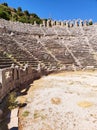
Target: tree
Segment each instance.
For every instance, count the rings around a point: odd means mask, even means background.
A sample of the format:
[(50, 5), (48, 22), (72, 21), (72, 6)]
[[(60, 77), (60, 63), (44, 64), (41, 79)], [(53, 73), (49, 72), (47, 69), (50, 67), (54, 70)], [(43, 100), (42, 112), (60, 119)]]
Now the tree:
[(31, 15), (30, 13), (31, 18), (35, 18), (39, 19), (39, 18), (36, 14), (32, 13)]
[(5, 20), (19, 21), (25, 23), (32, 23), (33, 24), (35, 20), (37, 24), (43, 23), (42, 22), (42, 21), (38, 16), (38, 15), (33, 13), (29, 13), (29, 11), (28, 10), (22, 11), (22, 8), (20, 7), (16, 8), (18, 9), (7, 7), (9, 5), (6, 3), (2, 3), (4, 4), (0, 4), (0, 18), (7, 19)]
[(26, 16), (30, 16), (30, 15), (27, 9), (26, 11), (25, 9), (24, 13)]
[(19, 22), (25, 23), (29, 23), (29, 21), (28, 17), (24, 16), (22, 16), (19, 18)]
[(1, 4), (8, 7), (8, 4), (7, 3), (3, 3)]
[(13, 10), (16, 14), (17, 10), (14, 8), (13, 9)]
[(22, 12), (22, 8), (20, 7), (18, 7), (17, 10), (18, 12)]
[(89, 25), (93, 25), (93, 21), (91, 20), (89, 20)]

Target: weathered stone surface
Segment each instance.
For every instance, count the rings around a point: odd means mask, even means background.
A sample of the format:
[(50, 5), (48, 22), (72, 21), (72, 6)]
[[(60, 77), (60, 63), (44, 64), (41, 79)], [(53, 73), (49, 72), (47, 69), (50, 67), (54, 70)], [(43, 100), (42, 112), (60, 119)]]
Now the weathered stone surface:
[(25, 68), (27, 69), (20, 69), (20, 67), (16, 68), (17, 67), (11, 68), (7, 68), (3, 70), (2, 71), (2, 87), (0, 89), (0, 101), (12, 90), (15, 88), (21, 88), (22, 86), (25, 87), (30, 83), (34, 82), (32, 81), (41, 77), (41, 72), (37, 72), (39, 71), (33, 69), (29, 66), (27, 67)]
[(0, 108), (0, 122), (2, 120), (3, 114), (3, 112)]
[(32, 86), (30, 88), (26, 96), (28, 103), (24, 108), (20, 108), (19, 113), (19, 130), (28, 130), (26, 129), (33, 130), (83, 130), (96, 130), (97, 126), (97, 105), (96, 107), (97, 101), (97, 72), (64, 72), (66, 73), (62, 73), (52, 74), (46, 77), (44, 77), (39, 80), (34, 82)]
[[(40, 27), (36, 25), (26, 24), (25, 24), (18, 22), (13, 22), (0, 19), (0, 68), (4, 68), (11, 67), (11, 69), (6, 69), (6, 74), (4, 69), (3, 71), (0, 70), (0, 81), (2, 84), (0, 87), (0, 97), (4, 97), (9, 91), (16, 87), (18, 87), (22, 84), (25, 84), (26, 81), (28, 81), (36, 79), (40, 77), (41, 73), (45, 75), (46, 75), (51, 72), (67, 70), (69, 71), (84, 70), (95, 70), (97, 67), (97, 35), (96, 37), (97, 31), (97, 24), (95, 24), (91, 26), (84, 26), (88, 24), (87, 23), (87, 22), (79, 20), (75, 21), (63, 21), (65, 22), (48, 20), (43, 22), (43, 26)], [(15, 65), (19, 66), (19, 68), (14, 68)], [(25, 64), (31, 67), (26, 68)], [(31, 68), (35, 70), (35, 71), (31, 71)], [(38, 74), (36, 70), (40, 71), (38, 72)], [(8, 87), (5, 86), (7, 85)]]

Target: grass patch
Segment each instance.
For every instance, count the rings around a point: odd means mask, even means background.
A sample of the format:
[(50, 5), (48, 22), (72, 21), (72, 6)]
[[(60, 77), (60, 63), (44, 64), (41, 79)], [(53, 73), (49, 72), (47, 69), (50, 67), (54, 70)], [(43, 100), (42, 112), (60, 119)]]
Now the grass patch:
[(8, 95), (8, 99), (7, 104), (9, 109), (11, 110), (17, 107), (18, 107), (18, 102), (16, 100), (17, 96), (16, 92), (12, 92)]
[(28, 116), (30, 112), (28, 111), (23, 111), (25, 112), (21, 115), (24, 117), (27, 117)]

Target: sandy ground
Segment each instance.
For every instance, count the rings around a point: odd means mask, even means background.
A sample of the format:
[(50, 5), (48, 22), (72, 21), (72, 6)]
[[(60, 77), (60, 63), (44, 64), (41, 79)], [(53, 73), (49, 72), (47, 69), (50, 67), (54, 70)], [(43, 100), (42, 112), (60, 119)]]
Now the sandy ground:
[(0, 83), (2, 83), (2, 69), (0, 69)]
[(10, 119), (10, 122), (8, 124), (8, 129), (11, 130), (11, 129), (14, 130), (18, 130), (15, 128), (18, 128), (18, 115), (17, 117), (18, 112), (18, 108), (14, 109), (11, 111)]
[(97, 130), (97, 72), (70, 72), (68, 73), (64, 73), (54, 74), (41, 78), (41, 79), (34, 82), (29, 90), (27, 95), (25, 97), (21, 97), (24, 98), (27, 103), (27, 106), (20, 110), (20, 118), (19, 122), (21, 126), (19, 130)]

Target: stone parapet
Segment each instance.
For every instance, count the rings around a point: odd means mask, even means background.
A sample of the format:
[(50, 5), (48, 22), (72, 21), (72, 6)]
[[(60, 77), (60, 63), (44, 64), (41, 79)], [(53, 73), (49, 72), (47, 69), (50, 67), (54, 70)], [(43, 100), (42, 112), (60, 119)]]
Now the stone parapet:
[(85, 21), (81, 20), (69, 20), (71, 21), (67, 20), (63, 21), (52, 20), (48, 19), (49, 20), (43, 20), (42, 24), (38, 25), (35, 20), (33, 25), (28, 23), (15, 22), (9, 21), (2, 19), (0, 19), (0, 30), (2, 30), (2, 33), (6, 32), (7, 30), (11, 31), (15, 32), (13, 31), (19, 32), (33, 34), (35, 31), (35, 34), (42, 34), (42, 32), (40, 28), (43, 27), (49, 27), (47, 28), (52, 27), (68, 27), (72, 28), (73, 27), (86, 26), (91, 25), (93, 24), (92, 20), (83, 20)]
[(41, 75), (41, 70), (39, 73), (39, 71), (34, 69), (29, 66), (25, 68), (26, 67), (22, 68), (15, 66), (16, 67), (7, 68), (3, 70), (2, 71), (2, 85), (0, 82), (0, 103), (4, 97), (12, 90), (16, 88), (22, 87), (21, 86), (26, 84), (26, 85), (33, 82), (33, 80), (40, 78), (42, 74)]
[(81, 20), (75, 20), (67, 21), (69, 20), (62, 21), (58, 21), (48, 20), (44, 21), (46, 20), (43, 20), (43, 26), (46, 27), (60, 26), (61, 27), (71, 27), (69, 28), (74, 27), (84, 26), (88, 26), (92, 24), (93, 24), (92, 20), (83, 20), (85, 21)]

